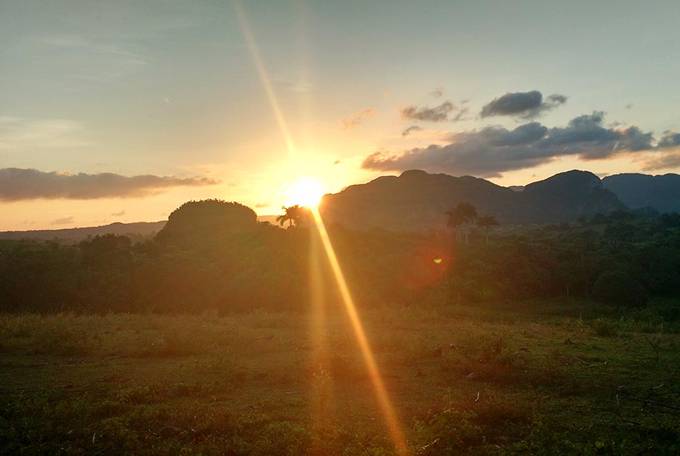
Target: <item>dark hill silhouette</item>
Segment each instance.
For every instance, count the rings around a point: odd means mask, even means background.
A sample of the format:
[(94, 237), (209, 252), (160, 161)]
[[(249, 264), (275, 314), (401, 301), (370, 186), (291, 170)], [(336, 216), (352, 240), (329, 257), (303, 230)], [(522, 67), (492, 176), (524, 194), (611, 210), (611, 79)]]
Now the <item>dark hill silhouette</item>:
[(133, 238), (142, 238), (153, 237), (156, 233), (162, 229), (166, 221), (151, 222), (123, 223), (118, 222), (102, 226), (47, 230), (11, 231), (0, 232), (0, 239), (5, 240), (16, 240), (25, 239), (51, 241), (60, 241), (66, 243), (76, 243), (91, 237), (108, 234), (123, 235)]
[(383, 228), (398, 231), (418, 231), (444, 227), (446, 222), (445, 212), (462, 202), (471, 203), (482, 213), (495, 216), (501, 223), (551, 223), (573, 220), (581, 216), (609, 212), (625, 208), (614, 194), (603, 188), (601, 181), (596, 175), (585, 171), (571, 171), (558, 174), (545, 180), (527, 185), (520, 191), (494, 184), (484, 179), (469, 176), (457, 177), (444, 174), (431, 174), (418, 170), (403, 172), (400, 176), (382, 176), (366, 184), (351, 186), (339, 193), (325, 196), (321, 211), (327, 219), (354, 228)]
[(680, 174), (650, 175), (630, 173), (608, 176), (603, 179), (603, 186), (617, 195), (622, 202), (632, 209), (650, 207), (660, 212), (680, 212)]
[(510, 221), (525, 223), (530, 222), (538, 223), (570, 221), (582, 216), (611, 212), (617, 210), (625, 209), (625, 207), (615, 194), (605, 189), (599, 177), (588, 171), (574, 170), (557, 174), (547, 179), (526, 185), (523, 191), (518, 194), (521, 203), (516, 208), (515, 219)]
[(208, 245), (212, 242), (221, 238), (226, 235), (254, 231), (258, 225), (256, 213), (250, 207), (234, 202), (228, 202), (217, 200), (205, 200), (201, 201), (192, 201), (185, 203), (170, 214), (168, 221), (161, 231), (156, 235), (156, 239), (163, 244), (172, 244), (180, 246), (192, 245), (198, 243)]

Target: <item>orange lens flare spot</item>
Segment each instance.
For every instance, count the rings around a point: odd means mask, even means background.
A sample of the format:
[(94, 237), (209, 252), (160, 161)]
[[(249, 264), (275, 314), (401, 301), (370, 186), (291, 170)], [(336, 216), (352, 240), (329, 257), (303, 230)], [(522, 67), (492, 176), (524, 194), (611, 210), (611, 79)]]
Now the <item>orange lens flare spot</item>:
[(440, 264), (444, 261), (443, 260), (441, 257), (437, 257), (433, 259), (433, 262), (436, 264)]

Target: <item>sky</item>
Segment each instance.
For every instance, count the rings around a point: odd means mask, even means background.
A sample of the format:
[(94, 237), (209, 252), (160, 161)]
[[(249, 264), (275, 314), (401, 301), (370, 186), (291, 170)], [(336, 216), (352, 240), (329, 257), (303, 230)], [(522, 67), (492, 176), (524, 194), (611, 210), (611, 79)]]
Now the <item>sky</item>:
[(262, 214), (278, 214), (292, 183), (304, 177), (320, 180), (326, 192), (336, 192), (348, 185), (415, 168), (455, 175), (475, 175), (503, 185), (520, 185), (571, 169), (587, 169), (601, 176), (624, 172), (666, 173), (680, 171), (680, 27), (680, 3), (675, 0), (641, 1), (347, 1), (117, 0), (0, 0), (0, 230), (47, 229), (166, 219), (170, 212), (188, 199), (216, 198), (242, 202)]

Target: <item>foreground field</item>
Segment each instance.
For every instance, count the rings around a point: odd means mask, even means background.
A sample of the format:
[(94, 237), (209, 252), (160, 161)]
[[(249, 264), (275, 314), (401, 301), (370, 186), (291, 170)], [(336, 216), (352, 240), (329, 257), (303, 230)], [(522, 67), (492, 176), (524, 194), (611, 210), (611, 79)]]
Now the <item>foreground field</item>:
[[(307, 454), (382, 455), (394, 452), (351, 328), (343, 312), (331, 311), (324, 317), (293, 313), (253, 313), (222, 317), (209, 314), (198, 316), (109, 315), (103, 316), (0, 316), (0, 454), (221, 454), (236, 455)], [(513, 305), (513, 309), (429, 306), (364, 310), (361, 314), (379, 366), (413, 454), (504, 453), (565, 454), (678, 454), (680, 442), (680, 335), (662, 321), (648, 318), (592, 317), (572, 302)]]

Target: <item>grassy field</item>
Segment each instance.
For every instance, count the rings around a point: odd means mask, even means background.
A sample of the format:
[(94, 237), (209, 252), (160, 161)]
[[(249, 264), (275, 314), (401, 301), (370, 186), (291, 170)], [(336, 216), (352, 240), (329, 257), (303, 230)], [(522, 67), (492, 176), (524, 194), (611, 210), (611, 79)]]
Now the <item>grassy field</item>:
[[(209, 454), (243, 455), (301, 454), (386, 455), (394, 452), (350, 325), (343, 312), (329, 311), (323, 325), (306, 314), (257, 312), (230, 316), (50, 315), (0, 315), (0, 454)], [(360, 311), (384, 380), (413, 454), (493, 454), (516, 453), (549, 454), (678, 454), (680, 448), (680, 336), (673, 327), (643, 312), (632, 318), (589, 314), (576, 302), (514, 304), (501, 308), (448, 307), (429, 305), (364, 310)]]

